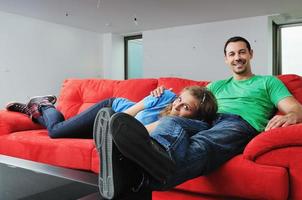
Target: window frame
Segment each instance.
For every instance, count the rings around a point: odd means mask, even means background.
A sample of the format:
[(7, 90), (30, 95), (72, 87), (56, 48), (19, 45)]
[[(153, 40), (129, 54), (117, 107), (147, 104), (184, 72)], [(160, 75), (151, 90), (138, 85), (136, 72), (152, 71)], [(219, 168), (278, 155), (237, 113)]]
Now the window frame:
[(131, 40), (142, 39), (142, 34), (136, 34), (138, 35), (125, 36), (124, 39), (124, 79), (127, 80), (128, 78), (128, 42)]
[(282, 28), (298, 26), (302, 26), (302, 22), (297, 22), (279, 23), (279, 24), (273, 21), (272, 22), (272, 40), (273, 40), (272, 44), (273, 52), (272, 50), (273, 59), (273, 63), (272, 61), (273, 66), (272, 73), (273, 71), (273, 75), (281, 75), (282, 73), (282, 43), (281, 38), (282, 40), (281, 30)]

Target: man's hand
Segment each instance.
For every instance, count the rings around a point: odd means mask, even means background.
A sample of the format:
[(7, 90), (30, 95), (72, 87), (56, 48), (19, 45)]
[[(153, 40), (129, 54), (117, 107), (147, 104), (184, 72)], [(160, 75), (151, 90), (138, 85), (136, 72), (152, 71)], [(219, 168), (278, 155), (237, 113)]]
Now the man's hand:
[(293, 97), (292, 96), (282, 99), (278, 104), (278, 110), (286, 114), (284, 115), (277, 115), (272, 118), (268, 123), (265, 129), (265, 131), (275, 128), (280, 127), (285, 127), (294, 124), (302, 122), (302, 108), (301, 104)]
[[(167, 89), (163, 86), (160, 86), (158, 87), (152, 91), (151, 90), (150, 95), (152, 95), (154, 97), (159, 97), (163, 94), (164, 90), (165, 90)], [(172, 90), (172, 88), (169, 88), (169, 90)]]
[(286, 115), (277, 115), (272, 118), (268, 123), (265, 129), (265, 131), (276, 128), (281, 127), (285, 127), (294, 124), (298, 123), (298, 121), (296, 115), (292, 113), (290, 113)]

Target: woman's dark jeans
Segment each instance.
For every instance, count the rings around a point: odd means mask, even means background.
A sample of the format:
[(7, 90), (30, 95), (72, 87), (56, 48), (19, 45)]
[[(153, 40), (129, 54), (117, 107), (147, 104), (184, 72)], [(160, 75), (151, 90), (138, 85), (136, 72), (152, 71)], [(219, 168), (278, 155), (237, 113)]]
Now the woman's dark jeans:
[(93, 127), (95, 118), (98, 112), (102, 108), (107, 107), (111, 107), (112, 103), (115, 98), (110, 98), (105, 100), (104, 100), (97, 103), (86, 110), (71, 118), (67, 120), (65, 120), (63, 115), (55, 107), (51, 106), (42, 106), (40, 110), (42, 115), (37, 119), (39, 123), (47, 128), (49, 136), (52, 138), (93, 138)]

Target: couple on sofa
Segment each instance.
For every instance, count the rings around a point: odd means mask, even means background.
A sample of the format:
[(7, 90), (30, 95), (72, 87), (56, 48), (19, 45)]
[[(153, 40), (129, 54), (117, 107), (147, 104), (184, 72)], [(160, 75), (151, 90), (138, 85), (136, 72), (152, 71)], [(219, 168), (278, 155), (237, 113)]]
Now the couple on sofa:
[[(16, 103), (8, 104), (8, 110), (21, 112), (28, 115), (35, 121), (42, 124), (48, 129), (50, 137), (84, 137), (84, 135), (72, 135), (70, 134), (90, 132), (94, 134), (95, 143), (100, 154), (101, 165), (99, 186), (101, 194), (104, 198), (110, 199), (125, 196), (132, 192), (142, 190), (163, 190), (168, 189), (192, 178), (209, 173), (234, 156), (242, 151), (247, 142), (261, 131), (302, 122), (302, 109), (300, 104), (295, 100), (281, 81), (274, 76), (257, 76), (252, 73), (250, 62), (253, 56), (253, 52), (248, 41), (241, 37), (232, 37), (225, 44), (224, 48), (225, 62), (231, 68), (233, 76), (228, 79), (210, 83), (206, 88), (190, 87), (184, 89), (178, 98), (172, 92), (161, 87), (153, 91), (151, 95), (136, 104), (125, 99), (118, 98), (105, 100), (95, 105), (71, 119), (64, 121), (63, 115), (56, 110), (53, 105), (57, 99), (53, 96), (37, 97), (33, 98), (26, 104)], [(285, 115), (277, 115), (271, 119), (277, 107)], [(112, 107), (113, 111), (109, 109), (98, 110), (104, 107)], [(57, 123), (53, 123), (52, 119), (58, 119)], [(216, 100), (218, 105), (218, 114), (216, 114), (217, 107)], [(131, 179), (125, 179), (126, 174)]]

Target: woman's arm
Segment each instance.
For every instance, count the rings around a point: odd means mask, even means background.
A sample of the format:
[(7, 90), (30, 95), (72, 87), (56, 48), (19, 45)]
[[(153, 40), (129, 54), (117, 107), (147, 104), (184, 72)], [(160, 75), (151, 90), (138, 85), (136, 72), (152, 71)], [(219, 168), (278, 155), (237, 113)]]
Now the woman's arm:
[(129, 108), (124, 111), (123, 112), (128, 114), (132, 116), (136, 116), (137, 113), (144, 109), (144, 105), (143, 100), (142, 100), (138, 102)]
[[(145, 109), (154, 107), (157, 103), (159, 98), (159, 96), (156, 97), (150, 94), (140, 101), (124, 111), (123, 112), (128, 114), (132, 116), (136, 116), (137, 113)], [(158, 90), (159, 90), (158, 88), (153, 91)], [(152, 90), (151, 94), (152, 92), (153, 92)]]
[[(150, 95), (149, 95), (140, 101), (124, 111), (123, 112), (128, 114), (134, 117), (138, 114), (137, 113), (143, 110), (148, 108), (152, 108), (154, 106), (158, 103), (159, 97), (163, 95), (165, 88), (162, 86), (161, 86), (152, 91), (151, 91)], [(159, 122), (157, 121), (155, 122), (154, 122), (145, 126), (149, 133), (153, 131), (158, 124)], [(174, 93), (170, 93), (163, 97), (165, 101), (171, 101), (175, 98), (175, 94)], [(172, 88), (168, 89), (171, 90), (172, 90)]]
[(158, 126), (159, 122), (160, 121), (156, 121), (152, 123), (145, 126), (147, 130), (149, 133), (149, 134)]
[[(144, 109), (144, 105), (143, 101), (141, 101), (137, 103), (131, 107), (124, 111), (124, 113), (126, 113), (134, 117), (135, 117), (137, 113)], [(152, 123), (144, 126), (146, 127), (146, 128), (149, 133), (150, 133), (156, 128), (159, 123), (159, 121), (156, 121)]]

